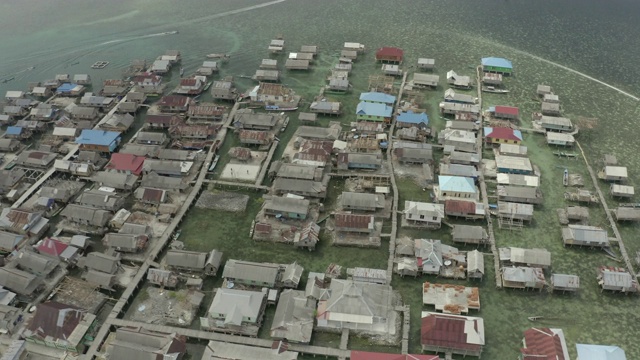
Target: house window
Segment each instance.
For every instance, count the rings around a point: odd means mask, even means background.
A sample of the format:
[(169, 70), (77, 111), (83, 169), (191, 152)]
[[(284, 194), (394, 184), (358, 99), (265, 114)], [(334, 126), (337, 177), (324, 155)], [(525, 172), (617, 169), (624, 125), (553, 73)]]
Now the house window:
[(424, 215), (420, 215), (420, 219), (423, 220), (424, 220), (425, 216)]
[(438, 219), (437, 215), (436, 217), (435, 215), (433, 218), (433, 221), (437, 221)]

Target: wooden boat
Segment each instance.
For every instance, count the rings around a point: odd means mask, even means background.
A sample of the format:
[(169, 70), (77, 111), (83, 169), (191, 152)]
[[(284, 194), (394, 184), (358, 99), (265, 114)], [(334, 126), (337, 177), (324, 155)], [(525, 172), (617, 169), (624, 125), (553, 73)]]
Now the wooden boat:
[(92, 66), (91, 64), (91, 68), (96, 69), (102, 69), (106, 67), (109, 63), (109, 61), (96, 61)]
[(213, 171), (217, 164), (220, 158), (220, 155), (216, 155), (213, 160), (208, 170), (209, 172)]
[(563, 184), (565, 187), (568, 186), (569, 178), (569, 174), (568, 169), (565, 169), (564, 172), (563, 180)]
[(485, 92), (501, 94), (504, 94), (509, 93), (509, 90), (503, 89), (498, 89), (493, 86), (484, 86), (483, 88), (482, 86), (482, 91)]
[(556, 152), (552, 153), (557, 156), (563, 157), (567, 157), (574, 158), (578, 156), (576, 153), (557, 152)]
[(294, 111), (298, 109), (298, 107), (281, 107), (278, 105), (265, 105), (265, 110), (270, 111)]
[(214, 53), (206, 55), (207, 58), (214, 59), (229, 59), (230, 57), (230, 55), (221, 53)]
[(207, 82), (207, 83), (203, 89), (203, 91), (207, 91), (210, 87), (212, 85), (212, 81), (211, 81)]
[(170, 31), (162, 33), (165, 35), (170, 35), (177, 34), (180, 32), (176, 30), (174, 31)]
[(289, 121), (289, 117), (287, 117), (284, 122), (282, 128), (281, 126), (280, 132), (284, 132), (285, 131), (287, 126), (288, 126)]

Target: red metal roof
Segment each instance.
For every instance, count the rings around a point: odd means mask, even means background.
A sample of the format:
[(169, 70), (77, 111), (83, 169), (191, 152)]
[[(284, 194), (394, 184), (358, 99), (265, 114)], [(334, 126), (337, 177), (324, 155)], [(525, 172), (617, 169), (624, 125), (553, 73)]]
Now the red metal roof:
[(148, 115), (146, 119), (146, 122), (150, 124), (162, 124), (168, 126), (170, 126), (180, 124), (184, 122), (184, 121), (181, 117), (174, 115), (165, 114), (162, 114), (158, 115)]
[(272, 231), (272, 228), (270, 224), (260, 223), (256, 223), (254, 229), (256, 232), (261, 233), (268, 233)]
[(68, 339), (81, 320), (85, 312), (77, 307), (56, 302), (48, 302), (38, 305), (35, 313), (26, 327), (33, 333), (32, 337), (39, 339), (43, 339), (49, 336), (54, 340), (60, 339), (64, 340)]
[(456, 213), (471, 214), (475, 214), (476, 209), (476, 205), (474, 202), (457, 200), (446, 200), (444, 205), (445, 205), (445, 214)]
[[(467, 342), (467, 335), (465, 332), (465, 324), (466, 318), (462, 316), (456, 316), (440, 314), (429, 314), (421, 320), (421, 343), (424, 345), (438, 346), (444, 348), (464, 350), (478, 351), (482, 350), (482, 346), (477, 344), (471, 344)], [(473, 324), (477, 327), (477, 323)]]
[(57, 257), (69, 246), (67, 244), (63, 243), (58, 240), (50, 238), (46, 238), (37, 248), (38, 252), (42, 254), (46, 254)]
[(373, 218), (373, 215), (366, 215), (344, 214), (335, 214), (335, 223), (337, 227), (345, 227), (352, 228), (367, 229)]
[(519, 115), (519, 110), (517, 107), (505, 106), (495, 106), (495, 113), (506, 114), (517, 116)]
[(105, 168), (120, 171), (128, 171), (135, 175), (141, 175), (142, 169), (145, 159), (146, 158), (142, 156), (138, 156), (131, 154), (117, 153), (113, 153), (110, 162)]
[(163, 96), (157, 104), (159, 106), (178, 107), (182, 107), (187, 106), (188, 103), (189, 105), (191, 99), (185, 96), (175, 95), (170, 95), (166, 96)]
[(516, 136), (513, 129), (502, 127), (494, 127), (490, 133), (485, 135), (486, 138), (495, 139), (509, 140), (518, 141), (522, 141), (521, 137)]
[(396, 354), (380, 353), (361, 351), (351, 351), (350, 356), (350, 360), (438, 360), (440, 359), (438, 355), (430, 355)]
[(158, 203), (162, 202), (163, 196), (165, 192), (164, 190), (152, 188), (145, 188), (142, 197), (143, 200), (146, 201)]
[(403, 55), (403, 50), (399, 48), (393, 47), (382, 47), (376, 51), (376, 57), (395, 57), (401, 59), (402, 59)]
[(562, 346), (562, 338), (548, 328), (530, 328), (524, 332), (524, 342), (526, 347), (521, 349), (521, 353), (523, 356), (523, 360), (538, 360), (542, 359), (565, 360), (569, 360), (564, 357)]
[(184, 78), (180, 80), (180, 86), (194, 86), (198, 84), (198, 83), (197, 79), (193, 78)]

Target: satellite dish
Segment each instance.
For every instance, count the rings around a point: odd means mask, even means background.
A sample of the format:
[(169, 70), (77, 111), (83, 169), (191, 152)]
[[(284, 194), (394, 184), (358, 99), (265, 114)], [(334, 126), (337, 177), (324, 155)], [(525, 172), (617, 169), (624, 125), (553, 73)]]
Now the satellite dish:
[(452, 261), (450, 260), (445, 260), (444, 263), (445, 266), (450, 266), (452, 263)]

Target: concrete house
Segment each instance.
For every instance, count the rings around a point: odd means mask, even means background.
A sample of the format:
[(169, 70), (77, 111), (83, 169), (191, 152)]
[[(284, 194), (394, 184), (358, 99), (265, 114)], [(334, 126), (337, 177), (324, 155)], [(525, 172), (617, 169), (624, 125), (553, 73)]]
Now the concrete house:
[(305, 199), (300, 199), (284, 197), (273, 197), (267, 200), (266, 200), (263, 207), (265, 214), (278, 217), (282, 217), (288, 219), (293, 219), (304, 220), (307, 218), (309, 211), (310, 201)]
[(351, 280), (332, 279), (329, 289), (329, 297), (318, 302), (316, 315), (317, 329), (332, 331), (339, 331), (346, 329), (365, 334), (386, 336), (395, 334), (397, 330), (395, 324), (397, 315), (392, 305), (394, 296), (391, 286), (371, 283), (364, 283)]
[(403, 218), (403, 222), (405, 221), (409, 224), (423, 226), (430, 228), (440, 228), (442, 220), (444, 217), (444, 204), (435, 204), (420, 202), (409, 201), (407, 200), (404, 205)]
[(480, 357), (485, 343), (485, 338), (484, 323), (482, 318), (458, 315), (444, 314), (432, 312), (422, 312), (421, 327), (421, 343), (423, 351), (429, 351), (441, 353), (449, 353), (467, 356), (467, 355)]
[(492, 144), (507, 144), (520, 145), (523, 140), (523, 137), (521, 131), (508, 128), (500, 127), (496, 128), (488, 127), (484, 127), (484, 134), (486, 142)]
[(384, 209), (385, 205), (385, 200), (384, 195), (378, 194), (363, 193), (347, 192), (343, 192), (341, 196), (341, 205), (343, 210), (368, 211), (372, 212), (380, 209)]
[(245, 332), (247, 327), (260, 327), (266, 303), (266, 290), (260, 291), (252, 291), (218, 288), (206, 316), (199, 319), (203, 330), (212, 330), (219, 329), (228, 332), (241, 334)]
[(479, 196), (479, 192), (472, 178), (456, 176), (442, 176), (438, 176), (438, 186), (433, 189), (439, 202), (443, 202), (448, 199), (454, 198), (455, 199), (465, 199), (478, 200)]

